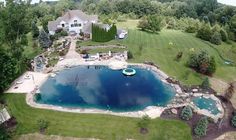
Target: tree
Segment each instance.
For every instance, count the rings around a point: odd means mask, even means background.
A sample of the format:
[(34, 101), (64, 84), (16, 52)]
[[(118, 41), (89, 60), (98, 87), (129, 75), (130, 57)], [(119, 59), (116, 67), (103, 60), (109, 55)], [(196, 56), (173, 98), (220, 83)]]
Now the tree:
[(150, 123), (150, 117), (146, 115), (142, 117), (142, 119), (137, 123), (139, 124), (137, 124), (140, 129), (140, 132), (143, 133), (147, 133), (148, 131), (148, 127)]
[(39, 30), (35, 22), (32, 22), (32, 24), (31, 29), (33, 38), (38, 38), (39, 34)]
[(93, 24), (92, 27), (92, 41), (99, 42), (105, 42), (109, 41), (113, 39), (115, 39), (116, 33), (117, 35), (117, 30), (116, 25), (113, 24), (109, 30), (107, 30), (98, 26), (99, 25)]
[(208, 41), (211, 39), (211, 33), (212, 35), (211, 26), (208, 24), (203, 24), (199, 30), (197, 32), (197, 36), (196, 34), (197, 37), (202, 39)]
[(215, 72), (216, 68), (216, 63), (214, 57), (208, 55), (208, 53), (204, 51), (199, 52), (201, 53), (195, 53), (190, 55), (188, 62), (188, 66), (191, 68), (195, 69), (196, 71), (201, 73), (204, 74), (211, 75)]
[(53, 20), (53, 17), (50, 15), (46, 15), (41, 18), (41, 23), (43, 28), (46, 33), (50, 32), (48, 30), (48, 22)]
[(231, 18), (230, 23), (230, 28), (231, 30), (234, 34), (234, 38), (236, 41), (236, 15), (235, 15)]
[(198, 137), (205, 136), (207, 132), (208, 122), (208, 121), (207, 117), (204, 117), (200, 119), (197, 123), (197, 124), (194, 129), (194, 132)]
[(28, 5), (26, 2), (18, 0), (17, 1), (9, 0), (8, 0), (6, 6), (0, 12), (0, 32), (1, 38), (0, 36), (1, 41), (0, 42), (2, 41), (7, 44), (10, 48), (10, 52), (12, 53), (13, 57), (17, 58), (19, 61), (22, 56), (23, 47), (20, 42), (22, 41), (20, 40), (25, 38), (21, 36), (23, 36), (30, 30), (30, 26), (29, 21), (30, 23), (31, 19), (28, 15), (27, 11), (28, 9)]
[(201, 85), (202, 88), (204, 89), (208, 89), (210, 87), (209, 78), (207, 76), (203, 81)]
[(10, 138), (10, 136), (7, 131), (3, 126), (0, 126), (0, 140), (9, 140)]
[(210, 41), (210, 42), (214, 44), (219, 45), (220, 45), (222, 41), (221, 37), (222, 38), (220, 33), (216, 31), (212, 34)]
[(226, 42), (228, 40), (228, 36), (227, 32), (223, 29), (221, 29), (220, 32), (222, 40), (222, 41)]
[(0, 93), (2, 93), (5, 89), (6, 88), (7, 88), (14, 79), (18, 71), (16, 70), (18, 70), (16, 66), (17, 66), (16, 60), (9, 55), (8, 53), (1, 49), (0, 50), (0, 66), (1, 64), (0, 71)]
[(138, 29), (139, 28), (144, 31), (146, 31), (157, 32), (161, 30), (161, 26), (162, 18), (156, 15), (149, 15), (149, 16), (142, 18), (138, 25)]
[(180, 115), (181, 119), (186, 120), (190, 120), (191, 119), (193, 115), (192, 110), (190, 106), (185, 106), (182, 110)]
[(47, 33), (42, 29), (40, 32), (38, 39), (39, 39), (39, 43), (42, 48), (49, 48), (50, 47), (52, 43)]
[(43, 119), (39, 119), (38, 121), (37, 119), (37, 124), (39, 129), (41, 133), (45, 131), (47, 128), (49, 124), (49, 122)]

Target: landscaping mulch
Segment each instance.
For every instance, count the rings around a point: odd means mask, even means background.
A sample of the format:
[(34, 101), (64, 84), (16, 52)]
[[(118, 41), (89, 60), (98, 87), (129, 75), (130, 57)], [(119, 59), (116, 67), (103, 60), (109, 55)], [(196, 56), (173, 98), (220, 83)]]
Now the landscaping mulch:
[[(192, 129), (192, 133), (193, 137), (194, 140), (213, 140), (218, 137), (227, 132), (234, 131), (236, 131), (236, 128), (233, 128), (230, 123), (230, 121), (233, 115), (232, 116), (232, 112), (235, 110), (230, 102), (223, 102), (224, 106), (226, 109), (225, 117), (224, 118), (222, 122), (215, 123), (212, 121), (211, 123), (209, 120), (209, 123), (207, 131), (207, 135), (199, 138), (194, 135), (193, 130), (194, 126), (196, 125), (200, 118), (204, 117), (204, 115), (196, 114), (198, 113), (193, 113), (193, 116), (191, 120), (187, 121), (182, 120), (182, 121), (187, 123)], [(170, 109), (165, 110), (161, 115), (161, 118), (168, 119), (172, 119), (181, 120), (180, 118), (180, 114), (183, 108), (184, 107), (179, 107), (181, 108), (174, 108), (177, 110), (177, 114), (173, 114)]]

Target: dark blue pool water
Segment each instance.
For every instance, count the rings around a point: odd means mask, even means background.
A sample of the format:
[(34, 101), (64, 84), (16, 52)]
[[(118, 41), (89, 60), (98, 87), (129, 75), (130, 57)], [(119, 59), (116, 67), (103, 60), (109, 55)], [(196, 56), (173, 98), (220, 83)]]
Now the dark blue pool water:
[(146, 107), (152, 105), (164, 106), (168, 104), (175, 94), (174, 90), (168, 85), (163, 83), (158, 77), (157, 78), (151, 70), (144, 69), (137, 67), (133, 67), (136, 71), (136, 75), (129, 77), (123, 75), (121, 71), (115, 71), (103, 66), (80, 66), (61, 71), (57, 76), (53, 78), (49, 78), (40, 88), (41, 94), (41, 99), (36, 102), (40, 103), (56, 105), (65, 107), (69, 107), (74, 108), (78, 107), (83, 108), (95, 108), (122, 112), (125, 111), (132, 111), (144, 109)]

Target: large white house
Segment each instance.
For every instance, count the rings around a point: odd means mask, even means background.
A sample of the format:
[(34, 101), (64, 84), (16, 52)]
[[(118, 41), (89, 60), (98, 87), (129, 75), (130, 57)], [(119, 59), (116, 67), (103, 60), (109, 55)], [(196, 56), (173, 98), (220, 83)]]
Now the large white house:
[(77, 34), (81, 32), (88, 34), (91, 34), (91, 27), (92, 23), (97, 23), (98, 21), (98, 16), (96, 15), (88, 15), (83, 12), (80, 10), (69, 10), (69, 11), (65, 13), (62, 17), (58, 17), (55, 21), (49, 21), (48, 26), (49, 34), (54, 35), (56, 30), (61, 29), (63, 29), (67, 31), (68, 33), (73, 32), (77, 33)]

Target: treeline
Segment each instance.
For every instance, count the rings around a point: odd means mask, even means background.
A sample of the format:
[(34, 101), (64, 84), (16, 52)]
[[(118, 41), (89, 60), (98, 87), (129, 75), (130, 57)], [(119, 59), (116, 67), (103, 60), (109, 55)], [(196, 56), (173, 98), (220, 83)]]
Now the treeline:
[(99, 42), (105, 42), (115, 39), (117, 33), (117, 29), (116, 25), (113, 24), (110, 28), (109, 30), (105, 29), (106, 28), (102, 28), (95, 24), (92, 24), (92, 41)]
[[(41, 24), (43, 28), (47, 33), (47, 27), (48, 21), (53, 20), (60, 16), (64, 13), (69, 9), (80, 9), (88, 13), (93, 14), (98, 14), (101, 21), (109, 24), (114, 23), (117, 21), (124, 21), (128, 18), (138, 19), (142, 18), (147, 20), (146, 16), (151, 15), (155, 15), (163, 17), (166, 23), (166, 27), (172, 29), (183, 29), (187, 31), (196, 32), (201, 25), (193, 26), (188, 26), (188, 29), (184, 28), (187, 26), (184, 22), (192, 22), (192, 19), (196, 19), (202, 22), (210, 24), (211, 28), (217, 24), (223, 28), (227, 32), (229, 40), (236, 40), (236, 7), (231, 6), (227, 6), (222, 4), (217, 3), (217, 0), (78, 0), (60, 0), (57, 2), (42, 2), (38, 4), (33, 5), (30, 11), (29, 11), (33, 17), (33, 19), (36, 19), (40, 26)], [(162, 21), (161, 26), (165, 26)], [(144, 22), (144, 26), (145, 24), (148, 22)]]
[(29, 11), (30, 4), (25, 1), (18, 1), (8, 0), (7, 3), (6, 7), (2, 6), (1, 8), (0, 6), (0, 66), (1, 64), (0, 71), (0, 93), (4, 91), (14, 79), (26, 69), (29, 60), (23, 53), (23, 51), (28, 44), (27, 36), (26, 35), (31, 29), (30, 25), (32, 20), (32, 18), (29, 14), (28, 15)]

